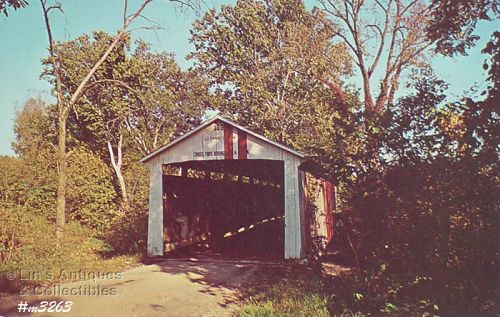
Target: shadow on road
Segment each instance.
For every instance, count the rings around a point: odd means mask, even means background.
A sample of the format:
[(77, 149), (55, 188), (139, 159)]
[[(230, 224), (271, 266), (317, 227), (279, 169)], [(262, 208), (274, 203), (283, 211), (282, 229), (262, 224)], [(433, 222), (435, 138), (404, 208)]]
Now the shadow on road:
[(250, 260), (246, 259), (232, 260), (227, 255), (221, 254), (204, 254), (190, 253), (181, 258), (172, 258), (156, 263), (162, 272), (172, 275), (180, 275), (190, 282), (201, 286), (198, 292), (214, 296), (221, 296), (220, 306), (227, 307), (237, 302), (248, 295), (248, 283), (254, 284), (258, 278), (258, 273), (263, 266), (273, 266), (280, 267), (282, 264), (278, 262), (269, 262), (259, 261), (255, 259)]

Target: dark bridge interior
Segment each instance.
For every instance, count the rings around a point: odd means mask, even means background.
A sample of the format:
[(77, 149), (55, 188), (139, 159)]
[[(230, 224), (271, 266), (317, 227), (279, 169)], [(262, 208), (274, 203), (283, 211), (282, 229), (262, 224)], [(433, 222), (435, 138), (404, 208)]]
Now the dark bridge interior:
[(192, 161), (165, 165), (163, 169), (164, 227), (165, 252), (190, 246), (203, 245), (210, 249), (237, 256), (254, 256), (270, 258), (282, 258), (284, 253), (284, 174), (282, 161), (264, 160), (214, 160), (210, 161)]

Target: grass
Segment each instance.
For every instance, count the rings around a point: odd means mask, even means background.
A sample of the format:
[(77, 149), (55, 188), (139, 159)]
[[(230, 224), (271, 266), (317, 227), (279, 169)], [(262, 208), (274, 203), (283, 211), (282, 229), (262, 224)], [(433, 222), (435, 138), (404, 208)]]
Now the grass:
[(249, 291), (250, 297), (236, 314), (236, 316), (245, 317), (279, 317), (290, 316), (304, 317), (308, 316), (329, 317), (328, 306), (328, 295), (321, 275), (317, 273), (309, 267), (300, 265), (294, 265), (283, 270), (272, 268), (263, 269), (261, 273), (263, 277), (253, 285)]
[[(64, 243), (58, 250), (55, 246), (55, 233), (54, 226), (48, 221), (42, 217), (27, 213), (10, 213), (3, 211), (5, 227), (11, 231), (4, 230), (0, 238), (9, 243), (0, 244), (0, 292), (17, 293), (21, 290), (37, 285), (49, 286), (55, 284), (60, 284), (85, 279), (90, 275), (102, 275), (108, 273), (116, 273), (140, 264), (141, 256), (125, 255), (110, 257), (111, 247), (101, 239), (96, 238), (95, 232), (82, 226), (76, 222), (68, 222), (65, 232)], [(7, 245), (10, 249), (5, 248)]]

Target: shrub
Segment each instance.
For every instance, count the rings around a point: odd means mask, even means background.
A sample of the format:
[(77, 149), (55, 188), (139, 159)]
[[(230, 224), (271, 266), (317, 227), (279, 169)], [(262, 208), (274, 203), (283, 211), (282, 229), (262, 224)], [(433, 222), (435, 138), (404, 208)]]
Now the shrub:
[(112, 227), (103, 237), (110, 246), (110, 254), (139, 254), (144, 255), (146, 247), (148, 222), (147, 214), (145, 210), (137, 207), (136, 208), (132, 208), (125, 214), (123, 214), (116, 218), (112, 225)]
[[(116, 272), (136, 262), (139, 259), (132, 257), (118, 257), (103, 261), (100, 254), (109, 250), (109, 246), (104, 242), (94, 237), (94, 231), (74, 221), (68, 222), (65, 229), (64, 242), (61, 249), (57, 250), (55, 246), (55, 225), (44, 217), (39, 215), (23, 207), (11, 208), (0, 207), (0, 218), (2, 222), (0, 229), (0, 290), (13, 291), (19, 290), (21, 286), (28, 286), (35, 283), (42, 284), (59, 282), (57, 278), (62, 270), (69, 272), (76, 272), (83, 270), (97, 272)], [(42, 280), (28, 281), (20, 281), (19, 276), (20, 272), (42, 272)], [(17, 278), (12, 280), (5, 275), (14, 272)], [(50, 273), (55, 279), (44, 279), (43, 277)]]
[(71, 219), (79, 221), (81, 224), (97, 230), (103, 232), (108, 229), (113, 221), (119, 214), (117, 206), (114, 202), (116, 199), (116, 194), (113, 187), (111, 172), (104, 162), (97, 156), (84, 148), (78, 148), (72, 154), (69, 161), (67, 196), (67, 213)]

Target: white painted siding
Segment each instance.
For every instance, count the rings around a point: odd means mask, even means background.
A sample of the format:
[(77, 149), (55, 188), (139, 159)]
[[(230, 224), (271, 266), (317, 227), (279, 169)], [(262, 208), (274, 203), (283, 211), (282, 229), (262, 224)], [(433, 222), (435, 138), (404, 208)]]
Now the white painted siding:
[(306, 192), (307, 181), (306, 178), (306, 172), (299, 170), (299, 192), (298, 190), (299, 196), (300, 219), (301, 239), (301, 258), (305, 256), (306, 250), (305, 251), (306, 240)]
[[(163, 191), (161, 166), (170, 163), (197, 160), (217, 160), (224, 159), (224, 131), (218, 128), (215, 122), (195, 132), (190, 136), (158, 153), (145, 163), (150, 167), (150, 192), (148, 234), (148, 252), (149, 256), (163, 255), (163, 204), (162, 197)], [(301, 211), (299, 183), (301, 179), (298, 168), (301, 162), (300, 157), (286, 150), (248, 133), (247, 138), (248, 159), (260, 159), (284, 161), (285, 229), (285, 259), (301, 258), (304, 237), (303, 218)], [(233, 141), (233, 158), (238, 159), (238, 129), (233, 127), (232, 137)]]
[(287, 155), (284, 160), (285, 178), (284, 182), (285, 194), (285, 259), (294, 258), (300, 258), (302, 251), (302, 235), (299, 198), (299, 181), (298, 166), (300, 162), (297, 158)]
[(284, 155), (288, 156), (293, 157), (293, 155), (288, 153), (287, 152), (268, 143), (251, 135), (248, 135), (247, 140), (248, 155), (248, 159), (262, 159), (277, 160), (284, 161)]
[(205, 160), (224, 159), (224, 131), (215, 129), (216, 125), (212, 124), (199, 131), (198, 131), (188, 138), (179, 143), (176, 144), (156, 156), (156, 157), (160, 159), (161, 164), (166, 164), (176, 162), (180, 162), (196, 160)]

